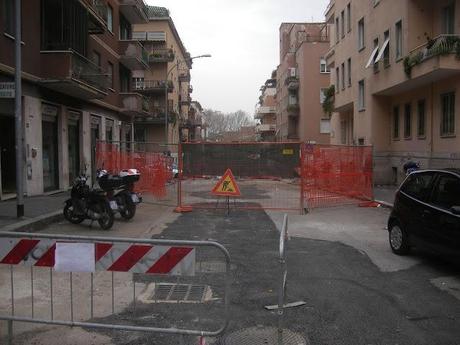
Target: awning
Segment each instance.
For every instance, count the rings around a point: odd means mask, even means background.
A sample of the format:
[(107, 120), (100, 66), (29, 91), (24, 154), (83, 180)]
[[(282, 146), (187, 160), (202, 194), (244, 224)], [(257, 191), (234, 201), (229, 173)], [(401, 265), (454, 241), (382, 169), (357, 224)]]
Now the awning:
[(372, 52), (370, 57), (365, 67), (365, 68), (369, 68), (370, 65), (374, 63), (374, 60), (379, 49), (379, 48), (377, 45)]
[(375, 62), (377, 62), (381, 60), (384, 54), (385, 50), (387, 47), (389, 43), (390, 38), (388, 37), (384, 42), (379, 52), (379, 53), (376, 58)]

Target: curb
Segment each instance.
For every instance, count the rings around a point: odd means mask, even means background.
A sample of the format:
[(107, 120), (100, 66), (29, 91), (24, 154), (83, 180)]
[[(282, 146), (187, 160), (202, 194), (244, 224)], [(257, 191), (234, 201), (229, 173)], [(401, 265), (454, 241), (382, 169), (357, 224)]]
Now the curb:
[(390, 209), (393, 209), (393, 204), (385, 201), (379, 200), (373, 200), (378, 203), (383, 207)]
[(29, 219), (23, 220), (6, 226), (2, 228), (1, 232), (34, 232), (38, 231), (42, 229), (46, 226), (50, 224), (64, 219), (63, 213), (61, 209), (57, 211), (51, 212), (40, 216)]

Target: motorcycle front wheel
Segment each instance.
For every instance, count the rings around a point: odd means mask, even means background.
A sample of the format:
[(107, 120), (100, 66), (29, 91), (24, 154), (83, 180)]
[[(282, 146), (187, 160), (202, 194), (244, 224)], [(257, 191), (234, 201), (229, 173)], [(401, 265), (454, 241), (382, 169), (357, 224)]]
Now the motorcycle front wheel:
[(65, 219), (74, 224), (79, 224), (85, 219), (83, 216), (75, 215), (73, 211), (73, 206), (70, 204), (66, 204), (63, 210), (63, 212)]
[(107, 230), (111, 228), (114, 222), (114, 215), (112, 211), (108, 202), (101, 202), (99, 206), (100, 210), (101, 218), (97, 220), (100, 226), (103, 230)]

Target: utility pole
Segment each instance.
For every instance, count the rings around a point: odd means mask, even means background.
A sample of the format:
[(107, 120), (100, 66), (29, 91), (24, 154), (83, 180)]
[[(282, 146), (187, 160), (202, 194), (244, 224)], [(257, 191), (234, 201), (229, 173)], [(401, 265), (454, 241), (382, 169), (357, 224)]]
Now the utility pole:
[(16, 182), (17, 218), (20, 218), (24, 216), (23, 184), (24, 180), (23, 167), (23, 142), (22, 109), (22, 85), (21, 74), (22, 68), (21, 63), (22, 59), (21, 54), (21, 40), (22, 36), (21, 31), (21, 0), (15, 0), (15, 139), (16, 143), (15, 147), (16, 161)]

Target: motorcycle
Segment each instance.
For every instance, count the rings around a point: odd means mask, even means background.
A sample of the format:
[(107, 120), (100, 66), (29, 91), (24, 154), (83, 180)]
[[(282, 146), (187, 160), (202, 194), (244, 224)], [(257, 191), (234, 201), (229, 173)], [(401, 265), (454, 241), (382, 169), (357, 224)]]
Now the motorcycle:
[(137, 203), (138, 204), (142, 202), (142, 198), (138, 193), (134, 192), (134, 183), (140, 180), (140, 174), (137, 169), (127, 169), (122, 171), (117, 175), (111, 175), (105, 170), (99, 170), (97, 174), (97, 180), (100, 188), (106, 192), (114, 211), (118, 211), (123, 218), (127, 220), (131, 219), (135, 216)]
[(114, 222), (114, 215), (110, 204), (104, 191), (91, 188), (87, 185), (87, 177), (84, 175), (80, 175), (75, 180), (71, 192), (71, 198), (65, 201), (63, 212), (65, 219), (74, 224), (79, 224), (86, 219), (90, 219), (92, 221), (97, 221), (102, 229), (107, 230), (111, 228)]

